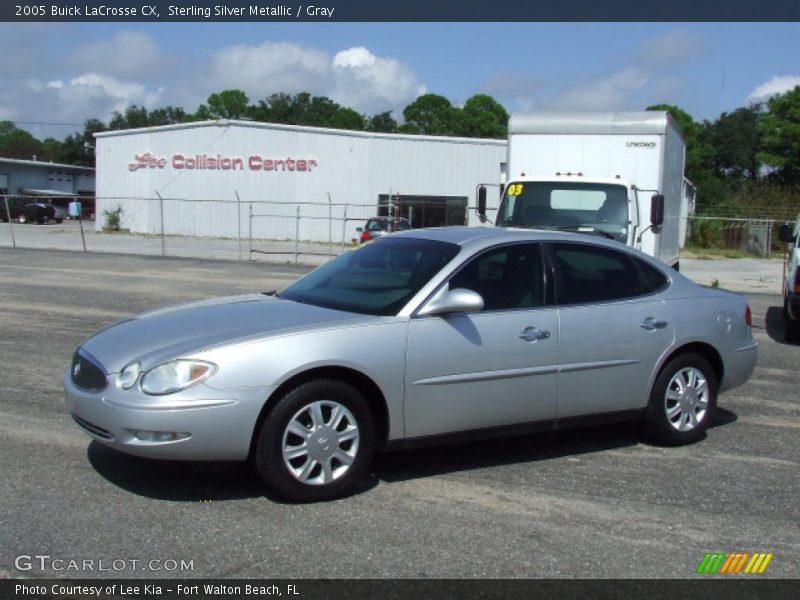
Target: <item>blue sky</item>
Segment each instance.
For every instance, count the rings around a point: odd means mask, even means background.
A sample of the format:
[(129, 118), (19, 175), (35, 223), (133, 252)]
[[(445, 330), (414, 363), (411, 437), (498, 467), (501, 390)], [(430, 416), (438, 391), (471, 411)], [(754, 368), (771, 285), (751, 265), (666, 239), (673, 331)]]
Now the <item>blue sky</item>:
[(124, 23), (0, 24), (0, 52), (13, 59), (0, 63), (0, 118), (21, 122), (63, 123), (67, 125), (22, 125), (38, 136), (64, 137), (91, 116), (107, 120), (113, 111), (134, 103), (154, 108), (170, 104), (194, 110), (210, 93), (228, 88), (242, 88), (253, 101), (275, 92), (308, 92), (331, 97), (368, 115), (391, 109), (399, 120), (402, 108), (423, 92), (442, 94), (458, 105), (477, 92), (490, 93), (511, 111), (533, 109), (631, 110), (662, 102), (677, 104), (698, 119), (708, 119), (800, 84), (800, 25), (795, 23), (592, 23), (588, 24), (502, 23), (358, 23), (212, 23)]

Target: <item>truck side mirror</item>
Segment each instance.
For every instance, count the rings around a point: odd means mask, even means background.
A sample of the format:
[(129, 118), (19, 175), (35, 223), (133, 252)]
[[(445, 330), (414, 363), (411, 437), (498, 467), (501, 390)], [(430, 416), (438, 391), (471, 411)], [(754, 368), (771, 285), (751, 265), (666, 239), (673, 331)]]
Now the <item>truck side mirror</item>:
[(783, 242), (788, 242), (790, 245), (794, 240), (794, 228), (788, 223), (784, 223), (778, 230), (778, 239)]
[(487, 194), (485, 186), (482, 185), (478, 187), (478, 213), (480, 216), (485, 218), (486, 214), (487, 204)]
[(651, 198), (651, 206), (650, 219), (651, 225), (654, 229), (659, 227), (662, 225), (664, 218), (664, 196), (661, 194), (654, 194)]

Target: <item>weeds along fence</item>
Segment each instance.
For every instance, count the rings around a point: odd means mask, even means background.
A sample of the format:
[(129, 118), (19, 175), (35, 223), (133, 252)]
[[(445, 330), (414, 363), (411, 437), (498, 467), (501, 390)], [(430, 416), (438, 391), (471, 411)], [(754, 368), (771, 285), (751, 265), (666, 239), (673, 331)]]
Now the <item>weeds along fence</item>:
[(321, 262), (346, 250), (358, 237), (357, 227), (363, 226), (368, 218), (378, 215), (403, 217), (412, 220), (425, 212), (425, 203), (366, 203), (335, 201), (330, 194), (325, 194), (321, 201), (287, 196), (286, 200), (244, 199), (234, 192), (232, 198), (218, 199), (175, 198), (157, 194), (152, 197), (101, 197), (85, 199), (85, 205), (91, 205), (93, 221), (85, 207), (81, 219), (69, 219), (58, 225), (51, 221), (37, 226), (19, 223), (19, 209), (32, 202), (46, 202), (47, 198), (28, 196), (8, 197), (14, 206), (6, 223), (0, 224), (0, 246), (47, 248), (176, 256), (254, 260), (261, 256), (289, 262)]
[(780, 225), (789, 222), (794, 222), (794, 218), (742, 218), (707, 216), (693, 216), (688, 218), (687, 231), (687, 244), (690, 248), (705, 249), (727, 250), (757, 257), (767, 257), (783, 254), (786, 245), (779, 241), (778, 232)]

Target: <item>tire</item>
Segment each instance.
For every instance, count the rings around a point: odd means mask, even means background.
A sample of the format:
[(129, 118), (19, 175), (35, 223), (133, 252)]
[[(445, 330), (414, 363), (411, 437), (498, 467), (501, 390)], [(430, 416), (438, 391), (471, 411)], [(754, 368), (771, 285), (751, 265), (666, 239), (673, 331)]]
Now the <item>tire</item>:
[(20, 224), (24, 224), (27, 223), (27, 216), (24, 214), (20, 214), (18, 218), (18, 220)]
[(310, 502), (330, 499), (347, 495), (366, 474), (371, 463), (375, 447), (375, 431), (374, 418), (368, 402), (358, 390), (345, 382), (329, 379), (322, 379), (304, 383), (285, 394), (268, 413), (258, 433), (254, 455), (255, 467), (268, 489), (281, 498), (296, 502)]
[(800, 342), (800, 321), (791, 318), (788, 308), (788, 301), (784, 297), (783, 316), (785, 335), (785, 340), (790, 343), (796, 343)]
[(46, 214), (44, 217), (43, 215), (39, 221), (40, 224), (48, 224), (49, 222), (49, 218)]
[(645, 430), (652, 439), (663, 444), (676, 446), (693, 443), (702, 439), (716, 407), (717, 395), (717, 382), (715, 374), (708, 361), (699, 354), (687, 353), (675, 357), (660, 372), (653, 386), (645, 416)]

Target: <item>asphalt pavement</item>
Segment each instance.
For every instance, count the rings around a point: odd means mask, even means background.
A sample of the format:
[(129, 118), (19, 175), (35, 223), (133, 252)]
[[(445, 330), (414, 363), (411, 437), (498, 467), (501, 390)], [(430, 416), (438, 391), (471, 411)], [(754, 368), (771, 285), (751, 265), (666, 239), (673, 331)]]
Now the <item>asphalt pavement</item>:
[(690, 447), (668, 448), (646, 444), (635, 425), (611, 426), (388, 454), (377, 458), (371, 479), (351, 497), (319, 504), (290, 505), (267, 498), (247, 465), (158, 463), (121, 455), (93, 442), (73, 424), (64, 407), (60, 379), (77, 344), (110, 321), (163, 304), (282, 287), (308, 268), (291, 265), (5, 248), (0, 250), (0, 460), (0, 577), (105, 577), (364, 578), (530, 578), (551, 577), (692, 578), (706, 552), (767, 552), (775, 554), (763, 577), (798, 577), (800, 562), (800, 509), (798, 505), (800, 454), (800, 346), (784, 343), (777, 286), (768, 293), (747, 292), (754, 316), (754, 336), (760, 344), (759, 366), (748, 384), (722, 396), (717, 417), (705, 440)]

